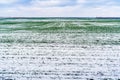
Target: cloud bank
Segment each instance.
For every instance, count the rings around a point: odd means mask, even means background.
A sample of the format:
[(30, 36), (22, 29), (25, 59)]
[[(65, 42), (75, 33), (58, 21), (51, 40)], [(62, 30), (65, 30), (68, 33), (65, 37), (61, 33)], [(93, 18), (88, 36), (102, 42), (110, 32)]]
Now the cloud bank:
[(119, 17), (120, 15), (120, 8), (119, 3), (120, 1), (118, 0), (0, 0), (0, 16), (3, 17), (12, 17), (16, 16), (17, 17), (97, 17), (95, 16), (100, 17), (106, 17), (104, 16), (111, 17)]

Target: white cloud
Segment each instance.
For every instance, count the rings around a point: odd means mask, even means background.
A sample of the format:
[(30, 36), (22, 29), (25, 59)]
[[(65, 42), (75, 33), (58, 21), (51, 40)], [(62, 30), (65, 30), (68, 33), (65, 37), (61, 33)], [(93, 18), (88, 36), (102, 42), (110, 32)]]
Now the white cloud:
[(79, 4), (87, 2), (87, 0), (77, 0), (77, 4), (78, 2)]
[(55, 0), (47, 0), (43, 1), (37, 0), (32, 0), (31, 3), (33, 6), (42, 7), (55, 6), (61, 3), (59, 2), (61, 1), (57, 0), (53, 1)]
[(16, 0), (0, 0), (0, 4), (10, 4), (18, 1)]
[(85, 1), (86, 0), (32, 0), (31, 3), (33, 6), (42, 7), (58, 7), (71, 6), (78, 5), (76, 4), (81, 3)]

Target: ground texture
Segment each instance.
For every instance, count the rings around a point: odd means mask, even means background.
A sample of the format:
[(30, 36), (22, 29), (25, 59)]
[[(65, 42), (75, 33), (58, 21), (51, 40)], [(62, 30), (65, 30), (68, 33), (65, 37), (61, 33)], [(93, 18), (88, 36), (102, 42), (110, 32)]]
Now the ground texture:
[(120, 76), (120, 58), (119, 60), (120, 54), (120, 21), (118, 18), (117, 20), (111, 19), (11, 19), (7, 18), (7, 19), (2, 18), (1, 20), (0, 18), (0, 80), (119, 80)]

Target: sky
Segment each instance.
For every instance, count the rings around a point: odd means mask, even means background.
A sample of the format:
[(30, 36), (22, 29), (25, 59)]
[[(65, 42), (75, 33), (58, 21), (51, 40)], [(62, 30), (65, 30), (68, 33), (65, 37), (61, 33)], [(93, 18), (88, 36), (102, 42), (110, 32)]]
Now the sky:
[(0, 0), (0, 17), (120, 17), (120, 0)]

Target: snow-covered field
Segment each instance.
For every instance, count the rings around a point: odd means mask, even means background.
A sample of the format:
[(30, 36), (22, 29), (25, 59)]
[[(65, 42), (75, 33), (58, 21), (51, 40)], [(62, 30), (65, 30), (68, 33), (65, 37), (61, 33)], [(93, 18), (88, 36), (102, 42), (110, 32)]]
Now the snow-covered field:
[(119, 20), (110, 20), (82, 19), (71, 19), (73, 20), (67, 19), (44, 19), (32, 19), (1, 19), (0, 22), (0, 80), (119, 80), (120, 76), (120, 25)]

